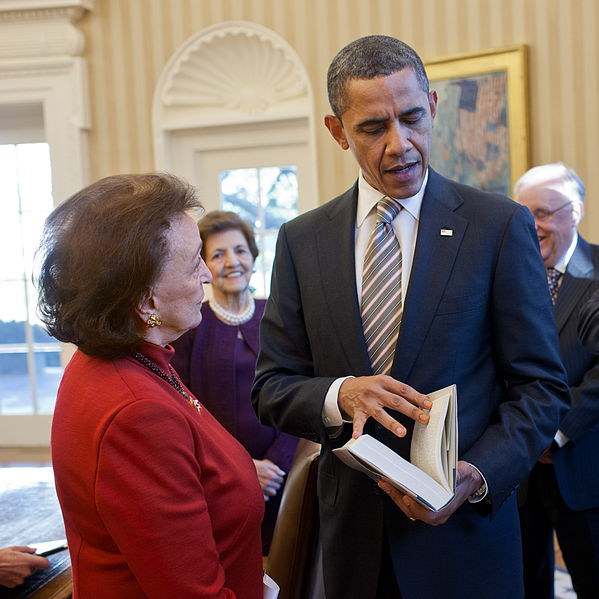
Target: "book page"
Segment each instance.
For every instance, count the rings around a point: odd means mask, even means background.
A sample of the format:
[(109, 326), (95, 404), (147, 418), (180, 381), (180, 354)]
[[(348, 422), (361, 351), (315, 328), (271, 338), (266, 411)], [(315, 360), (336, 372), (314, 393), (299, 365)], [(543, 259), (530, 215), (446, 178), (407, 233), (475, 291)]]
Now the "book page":
[(411, 445), (411, 453), (410, 458), (412, 463), (428, 474), (448, 491), (453, 492), (454, 488), (454, 479), (453, 463), (450, 467), (448, 452), (450, 445), (447, 433), (446, 424), (451, 425), (451, 418), (447, 418), (453, 390), (453, 385), (428, 395), (433, 403), (430, 413), (430, 419), (427, 425), (415, 422)]
[(455, 394), (449, 403), (445, 424), (445, 439), (447, 446), (443, 456), (446, 458), (446, 466), (447, 478), (450, 484), (451, 488), (455, 490), (455, 486), (457, 474), (458, 429), (457, 420), (457, 394)]
[(427, 474), (383, 444), (366, 433), (357, 439), (352, 439), (343, 446), (332, 451), (347, 465), (366, 474), (377, 481), (384, 477), (401, 491), (408, 494), (430, 509), (439, 510), (451, 500), (453, 493), (444, 488)]
[(265, 572), (263, 574), (263, 599), (277, 599), (280, 589), (279, 585)]

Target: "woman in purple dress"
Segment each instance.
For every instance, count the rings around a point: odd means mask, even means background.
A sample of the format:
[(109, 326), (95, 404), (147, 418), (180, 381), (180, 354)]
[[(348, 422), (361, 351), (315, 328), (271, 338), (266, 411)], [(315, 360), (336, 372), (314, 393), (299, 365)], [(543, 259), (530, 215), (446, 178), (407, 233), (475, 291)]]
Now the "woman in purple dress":
[(252, 229), (240, 217), (231, 212), (214, 211), (205, 215), (198, 223), (203, 244), (202, 255), (212, 274), (212, 298), (202, 305), (202, 324), (183, 335), (174, 343), (175, 353), (173, 364), (185, 385), (193, 392), (225, 428), (243, 444), (253, 459), (266, 504), (262, 532), (263, 555), (268, 553), (281, 498), (285, 475), (291, 465), (298, 439), (260, 424), (251, 404), (250, 395), (259, 345), (259, 325), (265, 306), (265, 300), (253, 300), (249, 285), (258, 251)]

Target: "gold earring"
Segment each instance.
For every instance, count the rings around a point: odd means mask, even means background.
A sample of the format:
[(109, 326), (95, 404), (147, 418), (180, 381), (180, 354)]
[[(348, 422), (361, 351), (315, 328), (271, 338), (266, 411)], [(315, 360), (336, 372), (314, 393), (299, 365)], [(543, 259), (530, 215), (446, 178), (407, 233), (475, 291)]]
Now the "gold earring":
[(154, 314), (151, 314), (146, 322), (146, 326), (149, 328), (154, 328), (152, 327), (160, 326), (162, 323), (160, 316), (156, 313), (152, 313)]

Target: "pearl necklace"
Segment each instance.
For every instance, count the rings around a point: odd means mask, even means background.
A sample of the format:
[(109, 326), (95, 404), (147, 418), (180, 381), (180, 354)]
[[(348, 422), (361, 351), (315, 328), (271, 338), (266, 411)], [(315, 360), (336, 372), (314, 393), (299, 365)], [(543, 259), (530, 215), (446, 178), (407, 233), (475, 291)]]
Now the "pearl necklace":
[(199, 401), (185, 391), (174, 370), (170, 364), (168, 365), (169, 369), (170, 377), (157, 365), (144, 355), (139, 352), (135, 354), (135, 359), (144, 365), (178, 391), (190, 404), (193, 407), (201, 414), (202, 407)]
[(224, 308), (213, 298), (209, 299), (208, 302), (211, 308), (219, 320), (229, 325), (236, 326), (249, 321), (253, 317), (255, 310), (255, 302), (253, 297), (250, 297), (250, 301), (245, 309), (239, 313), (232, 313)]

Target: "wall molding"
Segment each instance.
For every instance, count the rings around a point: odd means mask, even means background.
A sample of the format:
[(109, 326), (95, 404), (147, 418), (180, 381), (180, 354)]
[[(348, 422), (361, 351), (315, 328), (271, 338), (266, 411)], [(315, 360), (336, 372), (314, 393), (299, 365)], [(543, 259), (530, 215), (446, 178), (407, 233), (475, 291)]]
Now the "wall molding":
[(75, 56), (81, 55), (85, 44), (84, 36), (74, 25), (87, 11), (93, 9), (93, 0), (73, 0), (69, 1), (49, 0), (0, 0), (0, 59), (10, 59), (28, 57), (38, 57), (62, 55)]
[(72, 24), (93, 7), (93, 0), (0, 0), (0, 110), (6, 105), (37, 104), (42, 105), (45, 139), (50, 145), (54, 202), (58, 203), (71, 195), (89, 182), (89, 162), (87, 142), (87, 133), (90, 127), (88, 79), (86, 61), (79, 56), (84, 47), (84, 35)]
[(305, 70), (293, 48), (280, 36), (263, 26), (250, 22), (228, 21), (204, 29), (187, 40), (175, 53), (164, 68), (155, 91), (153, 107), (154, 125), (167, 130), (184, 129), (193, 126), (206, 126), (308, 116), (312, 108), (311, 87)]
[(312, 88), (305, 68), (295, 51), (286, 40), (271, 30), (257, 23), (241, 21), (226, 21), (203, 29), (184, 42), (165, 65), (156, 87), (153, 100), (152, 113), (155, 164), (156, 168), (172, 168), (171, 157), (173, 136), (179, 132), (196, 131), (199, 138), (215, 127), (237, 127), (250, 123), (293, 122), (302, 118), (306, 123), (304, 138), (309, 145), (312, 162), (315, 166)]

